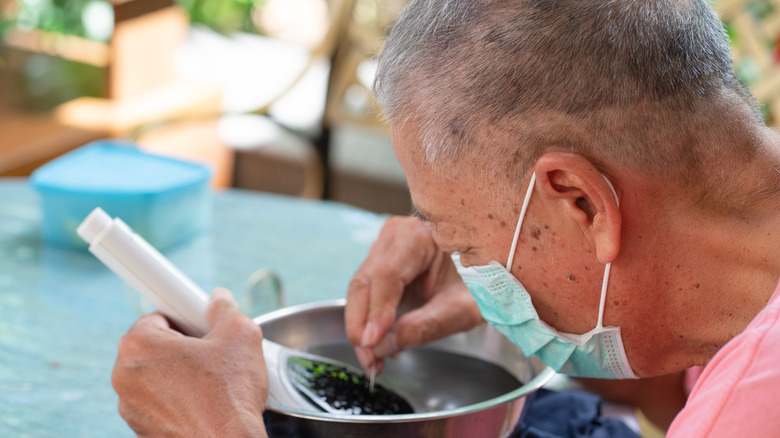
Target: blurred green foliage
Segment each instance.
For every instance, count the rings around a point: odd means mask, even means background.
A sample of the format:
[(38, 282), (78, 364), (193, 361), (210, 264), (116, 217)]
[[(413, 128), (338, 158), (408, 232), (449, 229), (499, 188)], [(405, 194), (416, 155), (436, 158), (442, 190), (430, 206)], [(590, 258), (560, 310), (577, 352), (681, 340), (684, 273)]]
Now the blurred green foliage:
[[(99, 97), (103, 95), (103, 78), (105, 73), (103, 68), (66, 60), (58, 57), (42, 53), (33, 53), (4, 46), (0, 40), (0, 79), (11, 82), (13, 92), (0, 97), (0, 101), (21, 110), (41, 112), (50, 110), (60, 103), (82, 96)], [(11, 29), (26, 30), (40, 30), (57, 34), (72, 35), (106, 43), (113, 33), (114, 18), (112, 4), (107, 0), (17, 0), (0, 5), (0, 39)], [(177, 4), (187, 11), (192, 22), (206, 26), (223, 33), (238, 31), (259, 33), (253, 19), (268, 0), (176, 0)]]
[[(79, 36), (98, 41), (108, 41), (113, 29), (113, 13), (110, 3), (106, 0), (18, 0), (12, 6), (0, 11), (0, 37), (10, 28), (37, 29), (56, 33)], [(268, 0), (176, 0), (177, 4), (187, 11), (192, 22), (204, 25), (223, 33), (235, 31), (258, 33), (253, 17)]]
[(0, 37), (5, 34), (6, 31), (15, 25), (15, 20), (2, 14), (2, 11), (0, 11)]
[(17, 0), (16, 5), (3, 11), (0, 20), (0, 31), (6, 31), (13, 26), (22, 29), (37, 29), (56, 33), (86, 37), (95, 40), (107, 40), (110, 35), (110, 31), (113, 26), (113, 19), (110, 4), (103, 0)]
[(50, 111), (60, 104), (79, 97), (104, 97), (103, 87), (105, 72), (103, 68), (68, 60), (47, 54), (16, 51), (10, 52), (6, 49), (0, 48), (0, 58), (8, 58), (8, 69), (2, 70), (3, 61), (0, 61), (0, 77), (9, 84), (6, 94), (0, 97), (4, 104), (17, 110), (42, 113)]
[(192, 23), (197, 23), (205, 25), (215, 30), (223, 33), (237, 31), (255, 33), (259, 32), (253, 20), (253, 16), (264, 6), (267, 0), (176, 0), (188, 13)]

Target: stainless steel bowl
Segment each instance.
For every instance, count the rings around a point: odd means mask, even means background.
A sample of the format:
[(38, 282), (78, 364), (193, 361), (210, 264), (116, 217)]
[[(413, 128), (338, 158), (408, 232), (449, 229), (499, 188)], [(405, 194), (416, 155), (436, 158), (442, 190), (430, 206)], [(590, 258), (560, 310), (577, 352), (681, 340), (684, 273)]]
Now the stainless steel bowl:
[[(422, 347), (401, 353), (397, 361), (388, 360), (382, 375), (383, 383), (408, 399), (416, 410), (413, 414), (385, 416), (339, 415), (306, 411), (269, 404), (265, 419), (271, 436), (311, 438), (358, 437), (382, 438), (386, 437), (423, 438), (499, 438), (507, 436), (521, 417), (527, 396), (542, 387), (555, 373), (535, 358), (526, 358), (519, 349), (498, 332), (485, 324), (470, 331), (454, 335)], [(254, 318), (268, 339), (289, 347), (308, 350), (356, 365), (357, 361), (347, 341), (344, 326), (344, 300), (332, 300), (286, 308)]]

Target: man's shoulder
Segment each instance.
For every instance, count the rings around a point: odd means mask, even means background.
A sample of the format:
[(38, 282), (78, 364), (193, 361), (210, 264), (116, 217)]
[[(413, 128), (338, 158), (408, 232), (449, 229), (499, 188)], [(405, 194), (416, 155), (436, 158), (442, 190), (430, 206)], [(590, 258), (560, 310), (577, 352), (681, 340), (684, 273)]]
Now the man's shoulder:
[(780, 369), (777, 365), (780, 360), (780, 295), (776, 293), (769, 303), (744, 330), (721, 349), (705, 368), (686, 404), (670, 430), (672, 436), (767, 436), (762, 432), (780, 430), (780, 407), (776, 398), (780, 391)]
[(776, 292), (764, 308), (751, 322), (744, 331), (735, 337), (718, 352), (706, 367), (701, 377), (700, 389), (712, 387), (716, 391), (724, 392), (726, 396), (730, 390), (735, 392), (747, 389), (751, 391), (761, 392), (762, 386), (756, 384), (760, 379), (773, 388), (780, 388), (780, 369), (777, 365), (780, 358), (780, 295)]

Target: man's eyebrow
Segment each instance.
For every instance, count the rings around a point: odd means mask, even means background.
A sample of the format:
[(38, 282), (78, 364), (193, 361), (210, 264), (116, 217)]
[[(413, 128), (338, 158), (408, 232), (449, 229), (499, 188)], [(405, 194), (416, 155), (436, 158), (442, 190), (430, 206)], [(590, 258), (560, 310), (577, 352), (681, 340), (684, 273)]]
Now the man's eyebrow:
[(413, 204), (412, 209), (412, 214), (415, 218), (416, 217), (424, 222), (430, 222), (429, 218), (415, 206)]

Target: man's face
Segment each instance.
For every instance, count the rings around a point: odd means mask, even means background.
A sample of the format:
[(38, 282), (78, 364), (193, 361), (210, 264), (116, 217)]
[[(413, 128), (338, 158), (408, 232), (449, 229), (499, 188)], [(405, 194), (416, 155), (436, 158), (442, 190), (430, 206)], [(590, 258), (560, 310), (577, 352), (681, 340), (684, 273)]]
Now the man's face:
[[(485, 156), (461, 159), (454, 163), (445, 162), (432, 164), (426, 161), (418, 138), (416, 125), (410, 121), (399, 127), (393, 127), (391, 134), (396, 155), (404, 169), (414, 204), (419, 213), (430, 225), (433, 238), (443, 251), (461, 253), (461, 263), (465, 266), (486, 264), (493, 260), (506, 264), (530, 174), (514, 184), (504, 178), (486, 176), (485, 166), (507, 166)], [(604, 266), (598, 262), (577, 229), (566, 223), (558, 213), (533, 197), (522, 228), (512, 273), (527, 287), (542, 320), (562, 331), (574, 333), (585, 333), (594, 327), (597, 319), (600, 287)]]
[[(519, 210), (512, 212), (512, 205), (502, 205), (498, 197), (485, 196), (485, 193), (501, 193), (497, 182), (488, 183), (477, 172), (478, 166), (464, 166), (460, 163), (445, 163), (433, 165), (427, 162), (416, 138), (416, 127), (408, 122), (400, 129), (392, 128), (391, 135), (396, 155), (404, 170), (417, 215), (429, 224), (434, 239), (441, 249), (447, 252), (460, 252), (463, 266), (487, 264), (493, 259), (506, 263)], [(445, 166), (457, 166), (445, 170)], [(485, 186), (491, 184), (490, 189)]]

